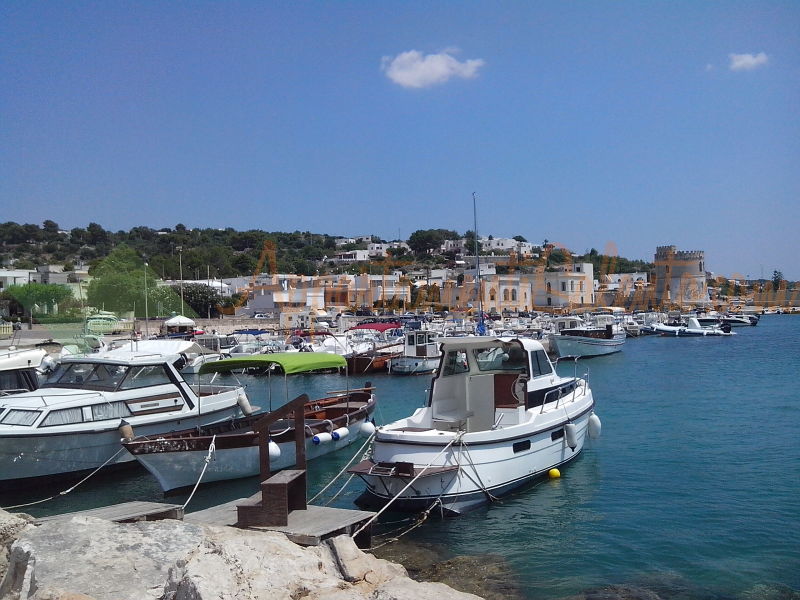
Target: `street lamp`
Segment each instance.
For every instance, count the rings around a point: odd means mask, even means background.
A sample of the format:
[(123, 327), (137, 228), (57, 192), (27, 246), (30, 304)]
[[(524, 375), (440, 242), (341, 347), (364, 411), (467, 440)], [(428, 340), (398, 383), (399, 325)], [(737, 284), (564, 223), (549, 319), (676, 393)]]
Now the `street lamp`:
[(145, 312), (145, 333), (146, 339), (149, 339), (149, 325), (148, 302), (147, 277), (146, 278), (147, 272), (148, 264), (145, 260), (144, 265), (144, 290)]
[(181, 315), (185, 314), (184, 313), (184, 294), (183, 287), (182, 264), (182, 246), (177, 246), (176, 248), (179, 252), (179, 263), (180, 285), (181, 309)]

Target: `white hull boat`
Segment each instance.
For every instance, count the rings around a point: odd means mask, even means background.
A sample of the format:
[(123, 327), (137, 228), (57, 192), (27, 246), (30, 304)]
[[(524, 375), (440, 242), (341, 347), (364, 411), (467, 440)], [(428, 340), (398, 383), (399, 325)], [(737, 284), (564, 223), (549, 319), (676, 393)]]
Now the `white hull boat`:
[(201, 426), (247, 414), (252, 410), (242, 386), (188, 385), (172, 363), (179, 357), (139, 356), (129, 353), (127, 357), (64, 357), (60, 366), (38, 390), (0, 398), (0, 486), (17, 486), (44, 477), (68, 475), (131, 461), (132, 457), (120, 450), (120, 431), (131, 427), (139, 433), (148, 435)]
[(431, 331), (412, 331), (406, 333), (402, 355), (391, 358), (389, 364), (389, 372), (398, 375), (428, 374), (433, 372), (439, 364), (441, 354), (437, 343), (438, 333)]
[(437, 507), (446, 513), (458, 514), (491, 501), (574, 459), (581, 452), (587, 435), (600, 435), (600, 420), (594, 414), (594, 400), (586, 378), (557, 376), (540, 342), (527, 339), (447, 338), (442, 344), (442, 365), (433, 383), (429, 405), (416, 411), (409, 417), (378, 428), (371, 457), (350, 469), (365, 481), (367, 488), (357, 502), (360, 506), (372, 508), (389, 505), (395, 510), (422, 511)]
[(559, 356), (563, 357), (568, 356), (589, 357), (610, 354), (621, 351), (626, 339), (626, 335), (624, 334), (615, 334), (610, 338), (594, 338), (582, 336), (573, 336), (564, 334), (551, 336), (551, 339), (554, 343)]
[(681, 325), (677, 326), (658, 324), (654, 325), (654, 331), (662, 336), (673, 337), (695, 337), (718, 336), (731, 336), (736, 334), (731, 332), (729, 326), (717, 327), (701, 326), (697, 318), (692, 317), (688, 319), (686, 326)]

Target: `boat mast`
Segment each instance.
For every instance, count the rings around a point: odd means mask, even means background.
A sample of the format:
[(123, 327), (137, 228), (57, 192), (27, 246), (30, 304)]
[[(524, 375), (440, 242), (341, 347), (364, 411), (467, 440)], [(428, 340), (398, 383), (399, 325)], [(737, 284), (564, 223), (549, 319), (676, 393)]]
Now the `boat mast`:
[(476, 193), (473, 191), (473, 205), (474, 227), (474, 247), (476, 263), (476, 290), (478, 299), (479, 313), (479, 317), (476, 332), (479, 335), (484, 335), (486, 330), (484, 323), (482, 303), (480, 266), (479, 257), (479, 246), (477, 224)]

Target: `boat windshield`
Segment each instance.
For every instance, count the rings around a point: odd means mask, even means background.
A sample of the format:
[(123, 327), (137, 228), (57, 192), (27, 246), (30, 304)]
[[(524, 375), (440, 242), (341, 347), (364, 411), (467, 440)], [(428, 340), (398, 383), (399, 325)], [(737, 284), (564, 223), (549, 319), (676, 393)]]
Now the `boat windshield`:
[(517, 345), (505, 344), (502, 346), (495, 346), (484, 348), (477, 348), (472, 351), (477, 366), (480, 371), (492, 371), (513, 372), (518, 373), (527, 371), (527, 363), (525, 351)]
[(42, 387), (61, 387), (113, 391), (117, 389), (120, 383), (128, 372), (129, 366), (112, 364), (81, 363), (77, 362), (65, 364), (51, 375)]

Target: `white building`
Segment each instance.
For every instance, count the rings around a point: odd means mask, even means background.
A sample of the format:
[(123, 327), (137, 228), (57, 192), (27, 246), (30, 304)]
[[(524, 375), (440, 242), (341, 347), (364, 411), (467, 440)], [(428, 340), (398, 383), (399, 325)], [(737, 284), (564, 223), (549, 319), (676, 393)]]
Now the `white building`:
[(407, 252), (411, 248), (404, 242), (389, 242), (387, 243), (369, 243), (367, 249), (369, 257), (384, 257), (388, 256), (388, 250), (396, 248), (404, 248)]
[(349, 251), (336, 253), (332, 261), (339, 263), (353, 263), (357, 262), (368, 261), (370, 257), (368, 250), (351, 250)]

